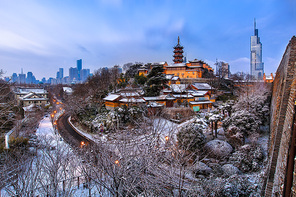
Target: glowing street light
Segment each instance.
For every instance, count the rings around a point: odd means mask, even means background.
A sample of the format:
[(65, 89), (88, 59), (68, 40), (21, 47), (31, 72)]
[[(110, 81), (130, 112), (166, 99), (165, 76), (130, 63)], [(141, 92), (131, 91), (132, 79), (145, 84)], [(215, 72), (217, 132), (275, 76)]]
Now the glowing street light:
[(62, 110), (62, 107), (58, 108), (61, 110)]
[(81, 148), (84, 146), (85, 146), (85, 142), (83, 141), (82, 140), (80, 144)]
[(56, 102), (57, 105), (59, 105), (59, 102)]
[(167, 137), (166, 135), (165, 140), (168, 141), (169, 139), (168, 135)]
[(54, 109), (54, 113), (57, 113), (56, 109), (55, 111)]
[(54, 114), (51, 114), (52, 119), (54, 116)]
[(115, 160), (115, 164), (119, 165), (117, 164), (119, 164), (119, 160)]
[(57, 125), (57, 122), (55, 120), (54, 125)]

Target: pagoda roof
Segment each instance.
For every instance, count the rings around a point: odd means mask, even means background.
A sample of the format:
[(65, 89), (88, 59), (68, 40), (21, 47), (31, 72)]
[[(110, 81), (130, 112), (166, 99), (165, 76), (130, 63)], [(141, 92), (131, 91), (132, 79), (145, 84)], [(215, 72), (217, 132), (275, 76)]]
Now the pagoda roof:
[(204, 64), (205, 62), (201, 60), (195, 59), (192, 61), (188, 61), (191, 63), (200, 63)]
[(179, 44), (178, 43), (175, 47), (174, 45), (174, 49), (178, 48), (183, 49), (184, 47)]

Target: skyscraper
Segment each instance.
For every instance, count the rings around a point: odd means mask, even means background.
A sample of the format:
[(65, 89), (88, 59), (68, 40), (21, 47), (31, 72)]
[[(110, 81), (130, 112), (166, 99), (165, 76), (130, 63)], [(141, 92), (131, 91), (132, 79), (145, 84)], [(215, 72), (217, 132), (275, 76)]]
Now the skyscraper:
[(82, 59), (78, 59), (80, 60), (77, 60), (77, 66), (78, 76), (78, 80), (81, 80), (81, 76), (79, 75), (81, 75), (82, 65)]
[(62, 83), (61, 82), (63, 78), (63, 68), (59, 68), (59, 71), (57, 73), (56, 78), (58, 82), (58, 83)]
[(90, 74), (90, 69), (83, 69), (80, 71), (81, 73), (80, 72), (81, 76), (81, 80), (82, 82), (86, 81)]
[(19, 74), (18, 81), (19, 84), (25, 84), (26, 82), (26, 74), (23, 74), (23, 69), (21, 69), (21, 74)]
[(16, 73), (13, 73), (12, 76), (12, 82), (14, 83), (18, 81), (18, 77)]
[(77, 80), (78, 78), (78, 69), (76, 68), (70, 67), (69, 72), (69, 76), (71, 83), (74, 79)]
[(59, 79), (62, 79), (63, 77), (63, 68), (59, 68)]
[(26, 83), (28, 84), (32, 84), (33, 82), (33, 73), (31, 72), (27, 72), (27, 76)]
[(256, 79), (261, 79), (263, 78), (264, 70), (264, 64), (262, 61), (262, 43), (260, 42), (260, 38), (258, 35), (258, 29), (256, 29), (256, 22), (254, 19), (254, 36), (251, 36), (251, 44), (250, 48), (251, 52), (250, 57), (250, 74)]

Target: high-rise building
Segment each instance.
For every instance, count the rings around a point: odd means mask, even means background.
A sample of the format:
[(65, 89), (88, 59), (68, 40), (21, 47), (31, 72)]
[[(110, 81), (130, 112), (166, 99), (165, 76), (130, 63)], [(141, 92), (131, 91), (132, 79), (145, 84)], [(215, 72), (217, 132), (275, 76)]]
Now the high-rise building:
[(180, 39), (178, 35), (178, 43), (174, 48), (174, 56), (173, 54), (174, 60), (173, 58), (174, 63), (182, 63), (183, 61), (183, 46), (180, 45)]
[(78, 76), (78, 69), (76, 68), (70, 67), (69, 72), (69, 77), (71, 82), (75, 79), (77, 82)]
[(18, 81), (19, 84), (25, 84), (26, 82), (26, 74), (23, 74), (23, 69), (21, 69), (21, 74), (19, 74)]
[(81, 72), (81, 80), (82, 82), (86, 81), (90, 74), (90, 69), (82, 69)]
[(78, 80), (81, 80), (81, 76), (79, 75), (81, 75), (82, 65), (82, 59), (78, 59), (80, 60), (77, 60), (77, 64), (78, 76)]
[(62, 79), (64, 77), (63, 74), (63, 68), (59, 68), (59, 79)]
[(59, 68), (59, 72), (58, 70), (56, 77), (57, 81), (57, 83), (62, 83), (63, 75), (63, 68)]
[(228, 79), (230, 74), (230, 71), (229, 64), (222, 61), (216, 61), (215, 66), (216, 64), (216, 76), (219, 76), (221, 78)]
[(12, 82), (14, 83), (18, 81), (18, 77), (16, 73), (13, 73), (12, 76)]
[(41, 81), (44, 85), (46, 82), (46, 78), (44, 76)]
[(33, 84), (33, 73), (31, 72), (27, 72), (27, 76), (26, 83), (29, 84)]
[(251, 44), (250, 48), (251, 52), (250, 57), (250, 73), (254, 78), (255, 79), (263, 79), (264, 69), (264, 64), (262, 61), (262, 43), (260, 42), (260, 38), (258, 35), (258, 29), (256, 29), (256, 22), (254, 19), (254, 36), (251, 36)]

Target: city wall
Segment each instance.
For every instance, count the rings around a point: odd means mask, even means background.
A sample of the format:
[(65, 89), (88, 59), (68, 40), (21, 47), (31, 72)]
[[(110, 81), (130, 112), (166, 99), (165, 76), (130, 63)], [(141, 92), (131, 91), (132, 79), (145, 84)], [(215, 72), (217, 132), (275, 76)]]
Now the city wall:
[(267, 170), (267, 174), (265, 186), (265, 196), (283, 196), (287, 179), (287, 166), (290, 148), (295, 148), (292, 142), (292, 136), (293, 120), (295, 112), (294, 108), (296, 97), (296, 37), (294, 36), (290, 41), (283, 56), (280, 64), (277, 70), (273, 85), (273, 89), (271, 107), (270, 139), (269, 144), (269, 161)]

